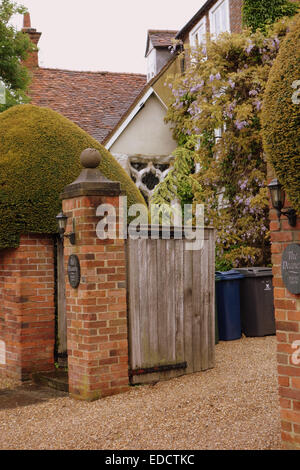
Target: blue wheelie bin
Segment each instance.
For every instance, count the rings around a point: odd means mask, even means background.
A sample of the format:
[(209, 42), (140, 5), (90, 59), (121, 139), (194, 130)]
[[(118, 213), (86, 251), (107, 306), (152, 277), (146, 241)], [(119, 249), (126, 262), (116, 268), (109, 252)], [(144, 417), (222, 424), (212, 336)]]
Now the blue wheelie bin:
[(242, 335), (240, 307), (240, 280), (244, 278), (242, 274), (236, 270), (232, 270), (225, 272), (216, 272), (216, 289), (217, 307), (218, 317), (219, 339), (223, 341), (230, 341), (240, 339)]

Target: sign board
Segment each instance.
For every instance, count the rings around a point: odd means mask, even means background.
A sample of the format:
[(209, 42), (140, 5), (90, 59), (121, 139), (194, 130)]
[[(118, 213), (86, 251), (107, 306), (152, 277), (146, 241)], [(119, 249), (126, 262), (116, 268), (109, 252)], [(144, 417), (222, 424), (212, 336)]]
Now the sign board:
[(285, 250), (282, 257), (282, 276), (284, 284), (288, 291), (293, 294), (300, 294), (300, 244), (290, 244)]
[(77, 255), (72, 254), (69, 258), (68, 263), (68, 267), (67, 269), (69, 282), (72, 288), (76, 289), (79, 286), (81, 277), (80, 268), (80, 263), (79, 259)]

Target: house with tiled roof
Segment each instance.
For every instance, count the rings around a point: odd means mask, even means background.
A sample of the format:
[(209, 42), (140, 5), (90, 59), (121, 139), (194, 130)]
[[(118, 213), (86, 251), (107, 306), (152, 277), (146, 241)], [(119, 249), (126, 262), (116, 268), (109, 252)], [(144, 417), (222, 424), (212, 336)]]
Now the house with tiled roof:
[[(29, 93), (32, 104), (44, 107), (48, 107), (60, 113), (74, 122), (98, 141), (102, 143), (106, 137), (115, 127), (139, 94), (146, 84), (146, 76), (141, 74), (74, 71), (44, 68), (39, 67), (37, 51), (30, 54), (25, 64), (31, 70), (32, 78)], [(38, 45), (41, 34), (36, 29), (31, 27), (30, 14), (25, 13), (22, 31), (28, 34), (34, 44)]]
[(104, 141), (104, 145), (119, 161), (132, 177), (147, 200), (152, 195), (156, 185), (165, 178), (174, 158), (171, 153), (176, 149), (177, 144), (173, 138), (171, 126), (165, 123), (164, 118), (172, 96), (169, 87), (165, 85), (168, 78), (184, 72), (184, 67), (188, 65), (188, 61), (183, 61), (182, 57), (178, 56), (178, 52), (201, 43), (205, 43), (208, 33), (215, 37), (224, 32), (240, 32), (242, 28), (242, 6), (243, 0), (207, 0), (204, 4), (188, 23), (179, 31), (159, 30), (149, 30), (147, 35), (146, 50), (145, 56), (147, 60), (147, 77), (148, 83), (116, 126)]
[(147, 80), (149, 81), (160, 72), (163, 67), (170, 61), (171, 57), (171, 48), (175, 37), (178, 31), (162, 30), (148, 30), (146, 48), (145, 57), (147, 60)]
[[(31, 68), (33, 76), (30, 93), (34, 104), (49, 107), (59, 112), (73, 121), (104, 145), (115, 157), (134, 180), (146, 199), (150, 198), (155, 187), (166, 175), (174, 158), (172, 154), (177, 145), (172, 135), (172, 129), (164, 120), (171, 97), (170, 89), (166, 85), (167, 78), (184, 72), (184, 67), (188, 65), (188, 61), (184, 62), (182, 58), (178, 58), (178, 52), (201, 43), (205, 43), (207, 34), (217, 37), (222, 32), (239, 32), (242, 28), (242, 8), (243, 0), (208, 0), (180, 31), (148, 29), (146, 45), (147, 76), (138, 74), (122, 74), (106, 72), (79, 72), (41, 68), (38, 65), (38, 52), (34, 53), (29, 57), (27, 65)], [(23, 31), (29, 33), (33, 42), (37, 44), (41, 34), (31, 27), (29, 14), (25, 14)]]

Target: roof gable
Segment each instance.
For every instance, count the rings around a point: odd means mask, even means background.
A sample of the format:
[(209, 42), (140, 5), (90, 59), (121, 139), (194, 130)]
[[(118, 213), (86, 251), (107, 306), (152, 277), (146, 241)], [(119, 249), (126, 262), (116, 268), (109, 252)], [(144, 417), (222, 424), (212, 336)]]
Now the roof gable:
[(146, 49), (145, 56), (146, 57), (153, 47), (154, 48), (166, 48), (172, 45), (172, 39), (174, 39), (177, 33), (177, 31), (173, 30), (148, 30)]

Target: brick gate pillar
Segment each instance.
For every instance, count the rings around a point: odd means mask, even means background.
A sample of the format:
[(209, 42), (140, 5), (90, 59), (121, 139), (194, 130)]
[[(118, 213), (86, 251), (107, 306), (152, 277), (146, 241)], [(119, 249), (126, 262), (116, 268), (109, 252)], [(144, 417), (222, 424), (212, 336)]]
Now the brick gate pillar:
[[(291, 244), (300, 244), (300, 219), (298, 215), (296, 227), (291, 227), (287, 219), (283, 215), (279, 221), (276, 212), (270, 202), (270, 226), (272, 245), (272, 251), (274, 298), (276, 325), (278, 378), (282, 441), (285, 447), (292, 449), (300, 449), (300, 295), (294, 295), (288, 291), (284, 283), (282, 275), (282, 258), (284, 250)], [(269, 167), (269, 181), (275, 176)], [(286, 209), (290, 206), (288, 201), (286, 201)]]
[[(69, 239), (65, 237), (65, 246), (64, 253), (66, 276), (67, 338), (68, 348), (69, 392), (75, 398), (90, 401), (106, 396), (122, 392), (128, 389), (128, 356), (127, 327), (125, 255), (124, 240), (118, 238), (102, 240), (97, 237), (96, 228), (101, 218), (95, 214), (100, 204), (109, 204), (114, 206), (117, 216), (114, 229), (117, 233), (119, 222), (118, 206), (121, 192), (119, 183), (107, 180), (97, 168), (101, 158), (99, 152), (87, 148), (80, 157), (84, 169), (77, 180), (65, 188), (62, 197), (63, 212), (68, 216), (67, 232), (75, 229), (75, 245), (71, 244)], [(72, 287), (67, 274), (70, 255), (77, 255), (80, 263), (81, 282), (76, 288)]]

